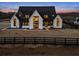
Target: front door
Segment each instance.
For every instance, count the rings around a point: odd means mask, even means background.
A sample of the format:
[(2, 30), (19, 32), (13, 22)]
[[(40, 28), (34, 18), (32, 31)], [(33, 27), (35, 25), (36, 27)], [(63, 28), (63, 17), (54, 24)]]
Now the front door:
[(33, 27), (34, 29), (38, 29), (39, 27), (39, 16), (33, 16)]

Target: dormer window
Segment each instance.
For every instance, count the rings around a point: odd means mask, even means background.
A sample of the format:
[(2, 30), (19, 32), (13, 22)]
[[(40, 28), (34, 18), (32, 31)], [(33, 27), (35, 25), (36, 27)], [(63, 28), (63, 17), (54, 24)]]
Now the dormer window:
[(29, 18), (29, 15), (25, 15), (26, 18)]
[(44, 15), (44, 18), (48, 18), (48, 15)]

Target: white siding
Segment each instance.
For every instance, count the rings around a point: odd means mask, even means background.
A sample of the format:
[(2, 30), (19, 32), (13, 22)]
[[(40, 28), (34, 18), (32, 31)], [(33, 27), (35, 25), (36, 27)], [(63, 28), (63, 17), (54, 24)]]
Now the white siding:
[(39, 16), (39, 29), (43, 29), (43, 19), (40, 15), (36, 9), (30, 18), (29, 21), (29, 29), (33, 29), (33, 19), (32, 21), (33, 17), (34, 16)]
[[(19, 19), (14, 15), (11, 20), (10, 22), (11, 24), (11, 28), (19, 28)], [(14, 19), (16, 19), (16, 26), (14, 26)]]
[[(53, 28), (62, 28), (62, 19), (58, 14), (55, 19), (53, 21)], [(59, 26), (57, 26), (57, 17), (59, 20)]]

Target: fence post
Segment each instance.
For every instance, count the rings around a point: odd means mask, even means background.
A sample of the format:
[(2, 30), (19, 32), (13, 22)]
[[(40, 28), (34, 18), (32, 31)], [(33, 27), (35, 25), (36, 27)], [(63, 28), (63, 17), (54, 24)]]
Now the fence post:
[(56, 38), (54, 38), (54, 43), (56, 46), (57, 41), (56, 43)]
[(36, 44), (36, 38), (34, 37), (33, 36), (34, 44)]
[(16, 41), (15, 43), (15, 37), (11, 37), (13, 38), (13, 42), (15, 45)]
[(76, 44), (78, 47), (78, 39), (76, 39)]
[(4, 43), (2, 44), (6, 44), (6, 37), (4, 37)]
[(46, 44), (46, 40), (43, 36), (42, 42), (43, 40), (43, 44)]
[(24, 38), (24, 45), (25, 43), (25, 36)]
[(65, 40), (65, 47), (66, 45), (66, 38), (64, 38)]

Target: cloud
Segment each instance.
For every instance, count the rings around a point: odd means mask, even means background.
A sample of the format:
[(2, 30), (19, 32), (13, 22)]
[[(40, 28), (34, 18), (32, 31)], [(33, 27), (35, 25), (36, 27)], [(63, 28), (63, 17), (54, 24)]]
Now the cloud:
[(0, 9), (0, 12), (6, 12), (4, 13), (12, 12), (16, 12), (16, 9)]
[(11, 2), (13, 3), (9, 2), (11, 3), (7, 2), (8, 3), (0, 3), (0, 11), (5, 12), (16, 12), (16, 10), (17, 10), (19, 6), (55, 6), (57, 14), (58, 13), (63, 12), (61, 13), (72, 12), (79, 12), (79, 3), (73, 2), (75, 3), (62, 2), (57, 2), (59, 3), (53, 2), (46, 2), (48, 3), (44, 2), (35, 2), (37, 3), (33, 2), (17, 2), (19, 3), (13, 2), (15, 3)]

